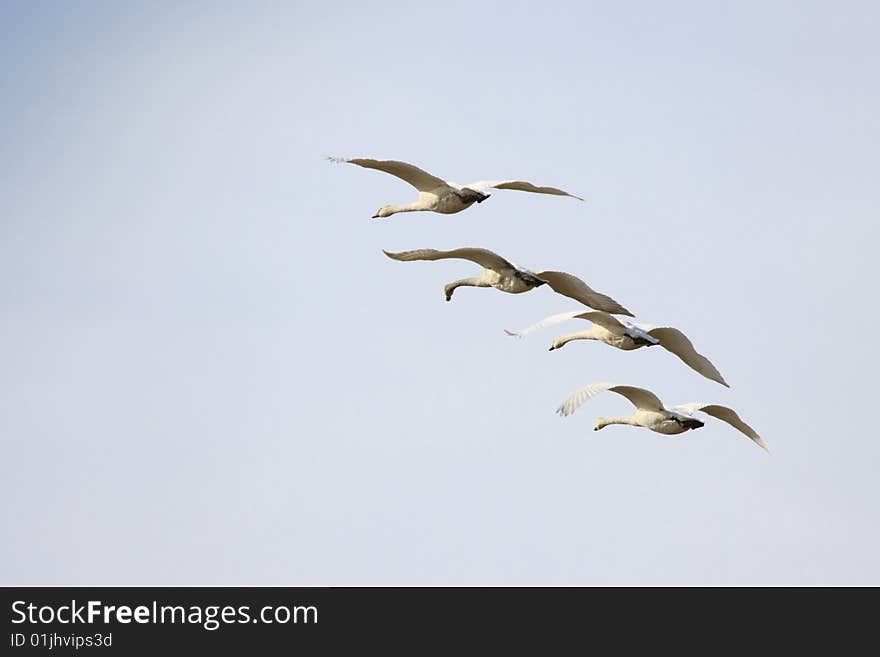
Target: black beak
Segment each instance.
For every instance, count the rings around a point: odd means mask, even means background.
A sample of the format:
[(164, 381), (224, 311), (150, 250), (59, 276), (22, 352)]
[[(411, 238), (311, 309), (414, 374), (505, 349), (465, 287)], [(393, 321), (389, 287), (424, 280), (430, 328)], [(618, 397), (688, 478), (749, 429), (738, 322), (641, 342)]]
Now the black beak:
[(378, 218), (381, 216), (378, 213), (376, 214), (375, 214), (370, 218)]
[(549, 349), (549, 351), (551, 351), (555, 349), (554, 345), (553, 347), (552, 345)]

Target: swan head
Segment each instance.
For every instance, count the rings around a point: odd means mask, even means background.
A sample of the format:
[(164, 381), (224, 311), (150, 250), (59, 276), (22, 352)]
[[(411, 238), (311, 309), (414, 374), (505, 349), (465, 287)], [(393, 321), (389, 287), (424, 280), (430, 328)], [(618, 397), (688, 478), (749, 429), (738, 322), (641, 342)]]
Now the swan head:
[(604, 428), (610, 424), (609, 419), (610, 418), (600, 417), (596, 419), (596, 424), (594, 427), (594, 431), (598, 431)]
[(566, 344), (570, 341), (565, 337), (558, 337), (553, 340), (551, 347), (550, 346), (549, 351), (550, 351), (562, 348)]
[(394, 211), (390, 205), (385, 205), (380, 208), (371, 218), (383, 218), (393, 215)]

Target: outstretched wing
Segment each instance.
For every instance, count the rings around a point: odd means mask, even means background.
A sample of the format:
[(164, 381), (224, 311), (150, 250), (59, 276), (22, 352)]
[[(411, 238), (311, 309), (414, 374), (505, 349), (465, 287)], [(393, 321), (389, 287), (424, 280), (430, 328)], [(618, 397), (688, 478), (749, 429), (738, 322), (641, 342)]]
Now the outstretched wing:
[(557, 408), (556, 412), (564, 417), (571, 414), (585, 402), (601, 392), (608, 390), (615, 392), (625, 397), (639, 410), (644, 410), (662, 412), (664, 408), (662, 402), (650, 391), (640, 388), (609, 383), (598, 383), (589, 385), (574, 392)]
[(763, 449), (769, 453), (769, 449), (766, 444), (753, 428), (744, 422), (732, 408), (714, 404), (694, 402), (677, 406), (670, 410), (692, 415), (697, 411), (701, 411), (724, 421), (737, 429), (747, 436)]
[(512, 264), (500, 256), (486, 249), (473, 247), (466, 247), (445, 251), (430, 249), (419, 249), (395, 253), (382, 250), (390, 258), (401, 261), (428, 260), (453, 259), (465, 259), (478, 264), (487, 269), (498, 271), (508, 268), (515, 268)]
[(588, 320), (604, 328), (613, 333), (618, 334), (627, 330), (627, 326), (612, 315), (600, 310), (595, 311), (590, 311), (579, 314), (577, 318)]
[(578, 318), (588, 320), (600, 325), (613, 332), (618, 332), (626, 329), (625, 325), (609, 314), (601, 311), (590, 311), (586, 312), (578, 311), (562, 313), (549, 316), (538, 322), (519, 331), (513, 332), (505, 329), (505, 333), (512, 336), (523, 337), (535, 331), (564, 322), (571, 319)]
[(704, 356), (698, 353), (691, 342), (680, 330), (670, 327), (658, 327), (650, 329), (647, 333), (657, 339), (663, 347), (680, 358), (688, 366), (708, 379), (715, 381), (729, 388), (729, 386), (715, 366)]
[(590, 288), (584, 281), (568, 273), (555, 271), (545, 271), (536, 273), (537, 277), (547, 282), (554, 291), (574, 299), (592, 308), (609, 313), (633, 316), (633, 314), (613, 299)]
[(464, 189), (469, 189), (484, 193), (489, 188), (514, 190), (553, 195), (568, 196), (583, 201), (584, 199), (557, 188), (545, 186), (538, 186), (526, 181), (509, 180), (507, 181), (480, 181), (466, 185)]
[(582, 314), (582, 310), (568, 312), (555, 314), (545, 318), (536, 323), (518, 331), (510, 331), (505, 329), (505, 333), (511, 336), (524, 337), (531, 333), (544, 328), (555, 325), (574, 318)]
[(365, 158), (342, 158), (330, 157), (331, 161), (351, 163), (365, 168), (374, 169), (388, 173), (405, 181), (420, 191), (433, 191), (440, 187), (449, 187), (447, 182), (413, 165), (404, 162), (391, 160), (377, 160)]

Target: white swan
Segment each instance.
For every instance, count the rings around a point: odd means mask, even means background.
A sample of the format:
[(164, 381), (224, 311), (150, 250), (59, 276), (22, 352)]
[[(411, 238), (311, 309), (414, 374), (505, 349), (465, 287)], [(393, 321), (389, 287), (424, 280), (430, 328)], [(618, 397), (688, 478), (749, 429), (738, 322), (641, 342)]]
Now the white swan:
[(707, 378), (729, 387), (717, 368), (704, 356), (698, 353), (689, 339), (678, 329), (670, 327), (656, 327), (645, 324), (630, 324), (602, 311), (574, 311), (550, 316), (531, 326), (516, 332), (504, 331), (509, 335), (522, 337), (536, 330), (576, 318), (587, 320), (594, 324), (591, 328), (580, 332), (564, 335), (554, 339), (550, 350), (559, 349), (572, 340), (596, 340), (625, 351), (633, 350), (648, 346), (659, 345), (677, 356), (692, 369)]
[(413, 165), (404, 162), (389, 160), (378, 160), (363, 158), (347, 158), (329, 157), (330, 161), (356, 164), (362, 167), (383, 171), (404, 180), (419, 191), (419, 200), (408, 204), (382, 206), (372, 218), (383, 218), (399, 212), (430, 211), (446, 214), (457, 213), (471, 206), (474, 202), (480, 203), (490, 197), (489, 189), (508, 189), (555, 195), (568, 196), (583, 201), (583, 199), (556, 188), (543, 186), (537, 186), (529, 182), (512, 180), (504, 181), (481, 181), (462, 186), (455, 183), (443, 180)]
[(600, 309), (607, 312), (632, 316), (628, 310), (606, 295), (596, 292), (580, 279), (568, 273), (555, 271), (543, 271), (535, 273), (519, 267), (487, 249), (471, 247), (467, 247), (444, 251), (430, 249), (421, 249), (395, 253), (382, 250), (390, 258), (401, 261), (434, 260), (454, 258), (469, 260), (483, 266), (483, 276), (458, 280), (445, 285), (446, 300), (450, 301), (455, 289), (461, 286), (492, 287), (505, 292), (516, 294), (526, 292), (546, 283), (556, 292), (574, 299), (590, 307)]
[(724, 406), (706, 403), (689, 403), (666, 409), (658, 397), (648, 390), (636, 387), (606, 383), (595, 383), (587, 386), (573, 393), (555, 411), (564, 417), (570, 415), (583, 403), (599, 393), (608, 390), (615, 392), (625, 397), (635, 406), (637, 411), (634, 416), (620, 417), (598, 417), (594, 430), (599, 430), (609, 425), (620, 424), (643, 427), (662, 434), (671, 435), (679, 434), (691, 429), (697, 429), (704, 426), (703, 422), (693, 417), (695, 412), (701, 411), (724, 421), (736, 428), (769, 453), (769, 449), (760, 436), (738, 416), (734, 410)]

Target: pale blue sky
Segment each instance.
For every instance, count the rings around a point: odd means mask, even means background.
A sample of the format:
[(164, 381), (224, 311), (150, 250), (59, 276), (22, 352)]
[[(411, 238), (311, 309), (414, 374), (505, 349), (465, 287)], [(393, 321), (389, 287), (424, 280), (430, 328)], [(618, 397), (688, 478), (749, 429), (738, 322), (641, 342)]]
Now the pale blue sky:
[[(0, 360), (0, 429), (2, 436), (2, 584), (880, 584), (875, 330), (880, 163), (879, 12), (873, 2), (384, 3), (6, 2), (0, 10)], [(548, 353), (552, 336), (579, 328), (567, 324), (516, 342), (501, 333), (578, 305), (543, 289), (522, 296), (465, 288), (447, 305), (441, 286), (479, 271), (467, 262), (397, 263), (380, 250), (486, 246), (525, 266), (569, 270), (633, 310), (640, 320), (684, 329), (733, 386), (707, 382), (660, 349), (625, 353), (589, 342)], [(771, 457), (722, 422), (673, 438), (624, 426), (593, 433), (594, 417), (628, 413), (627, 401), (605, 394), (564, 420), (552, 411), (577, 386), (607, 380), (652, 388), (669, 404), (700, 400), (731, 405), (766, 438)], [(403, 159), (453, 181), (517, 178), (563, 187), (588, 202), (502, 191), (457, 216), (420, 213), (370, 220), (379, 205), (414, 200), (412, 188), (382, 173), (325, 162), (324, 155)]]

